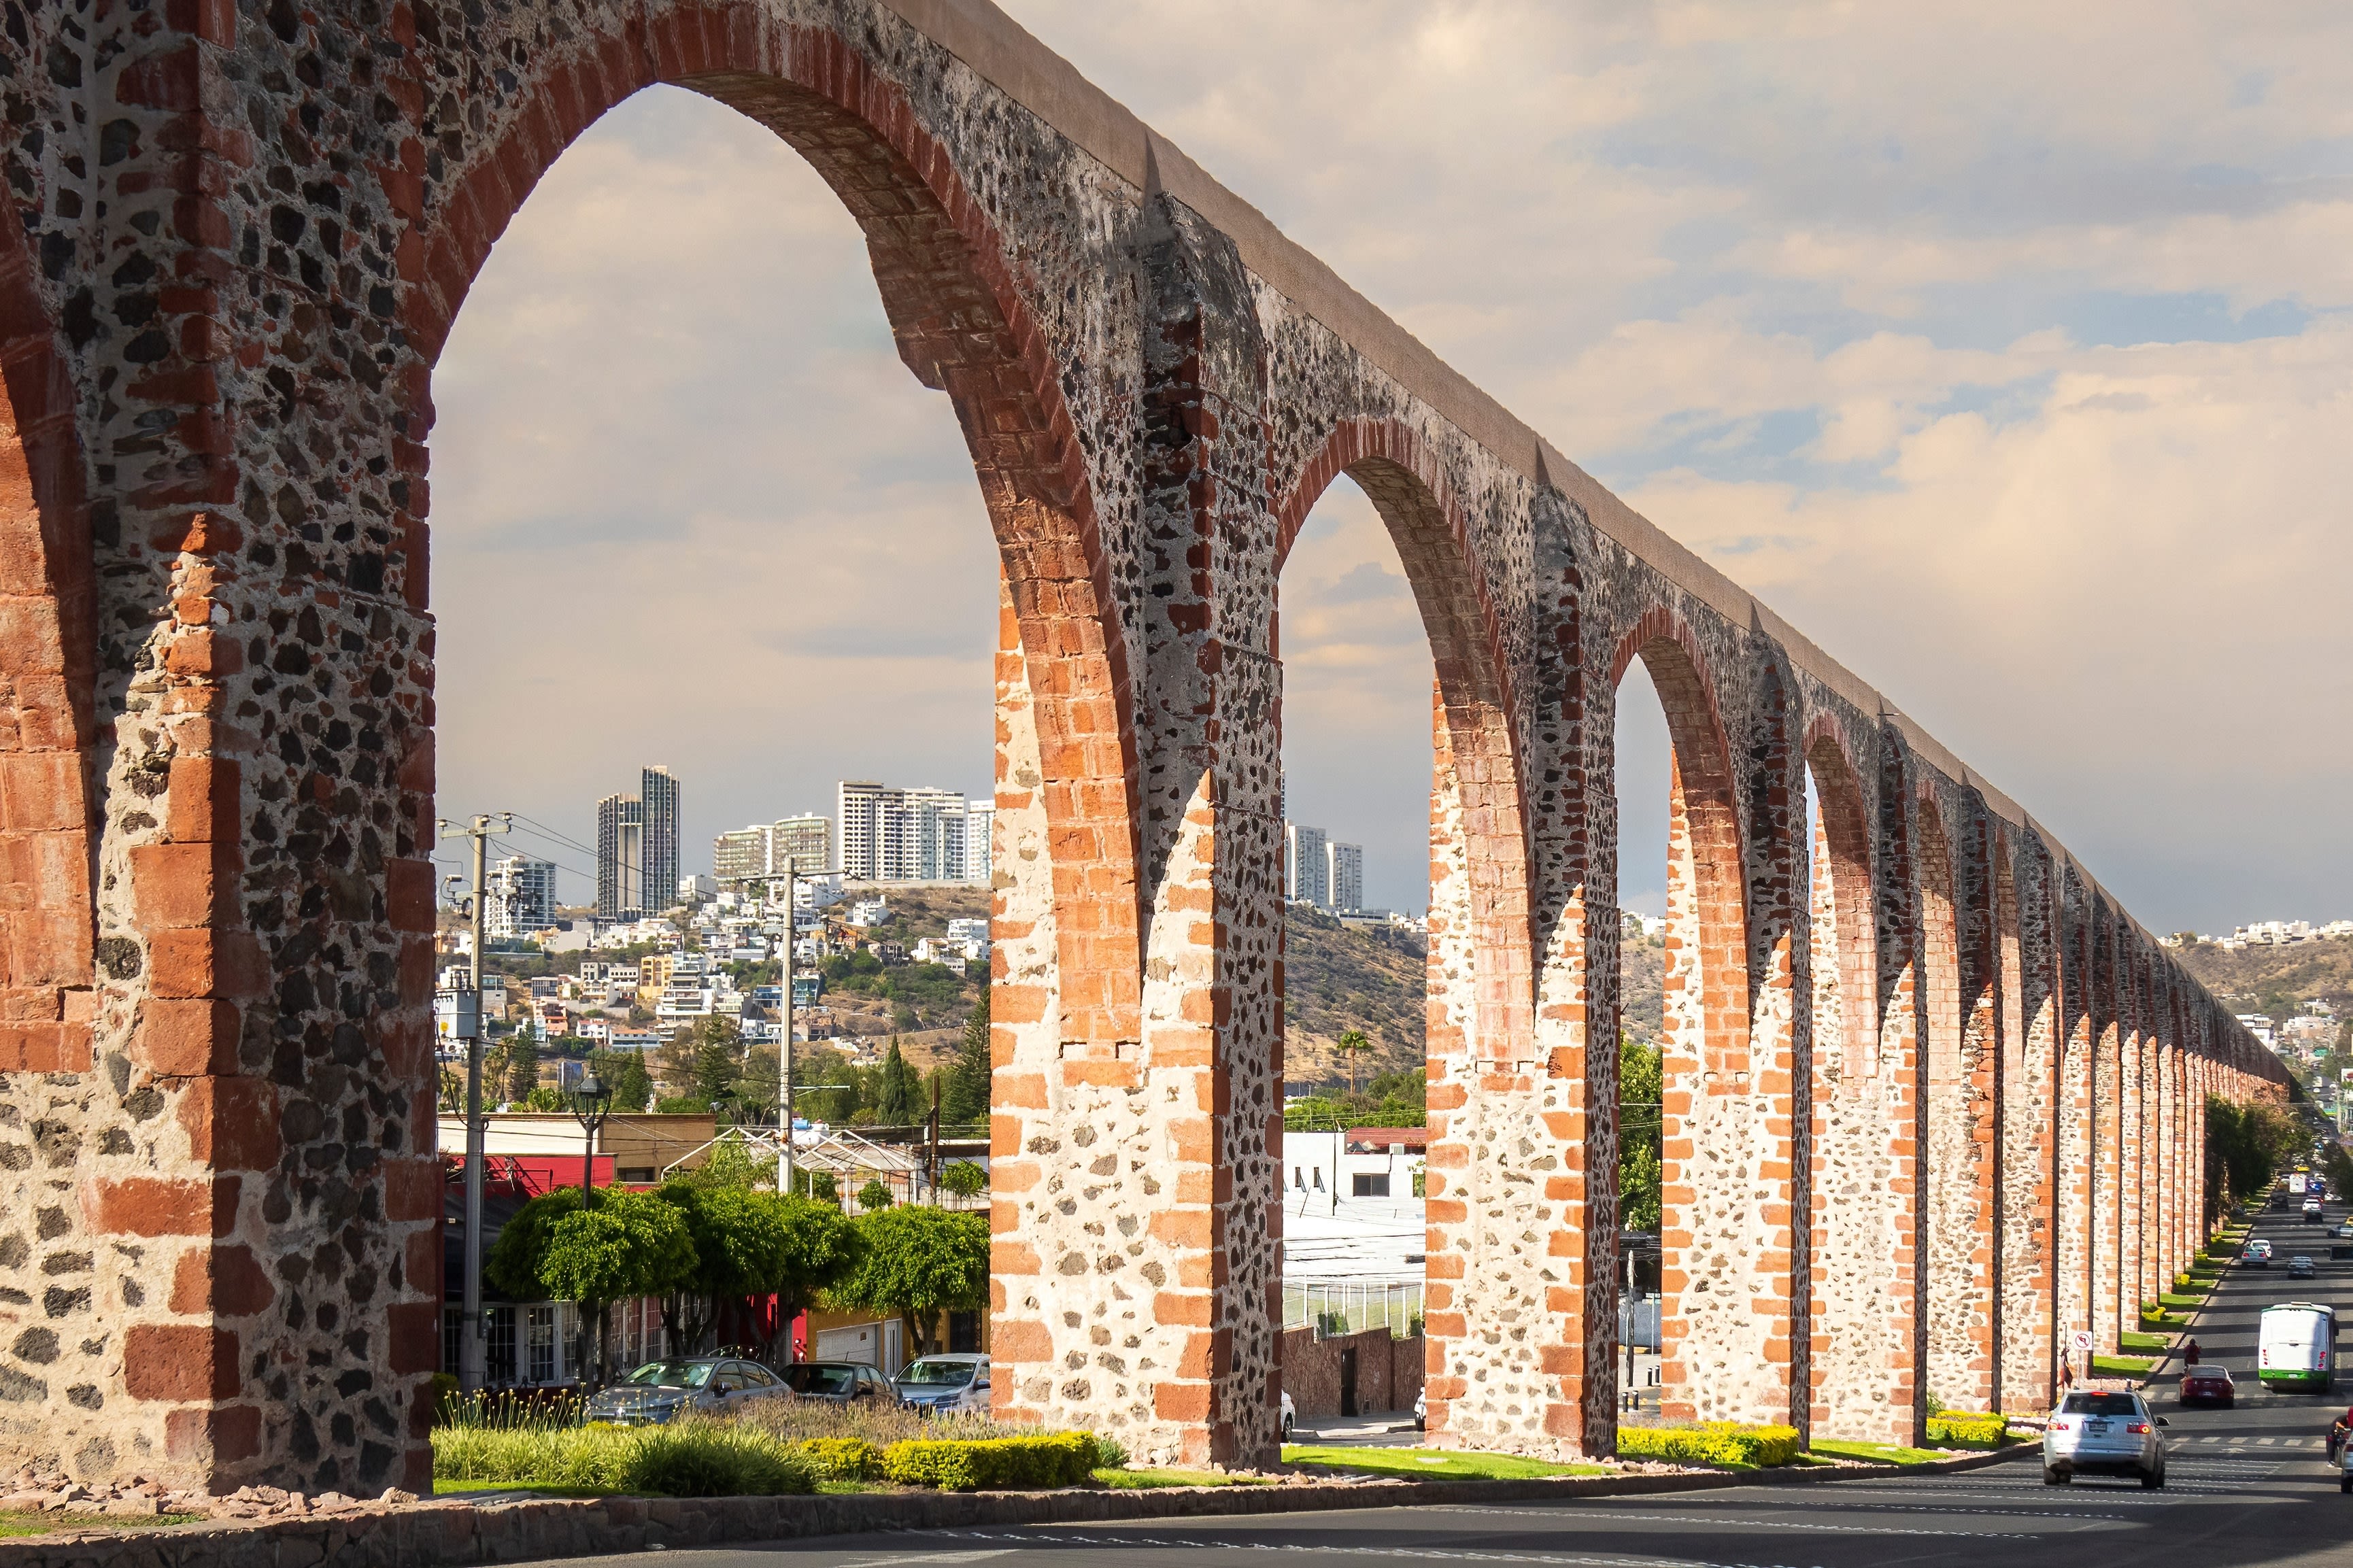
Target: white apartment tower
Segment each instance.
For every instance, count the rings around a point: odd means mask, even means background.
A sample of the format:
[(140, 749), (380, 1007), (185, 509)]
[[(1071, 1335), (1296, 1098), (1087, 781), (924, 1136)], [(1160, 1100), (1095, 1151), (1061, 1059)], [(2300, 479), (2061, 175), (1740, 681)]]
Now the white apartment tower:
[(1326, 885), (1330, 901), (1326, 907), (1338, 913), (1354, 913), (1363, 910), (1363, 849), (1359, 845), (1333, 842), (1328, 844)]
[(502, 858), (491, 868), (484, 913), (486, 936), (495, 938), (512, 938), (552, 928), (555, 923), (555, 864), (519, 855)]
[(1323, 829), (1294, 823), (1285, 823), (1284, 890), (1287, 899), (1325, 909), (1331, 905), (1330, 867), (1327, 835)]
[(965, 835), (964, 856), (965, 880), (982, 886), (990, 886), (993, 870), (993, 833), (996, 812), (993, 801), (989, 804), (967, 802), (965, 815)]
[(968, 879), (969, 807), (965, 796), (953, 791), (931, 787), (900, 788), (871, 781), (842, 781), (838, 787), (838, 828), (841, 869), (847, 879), (874, 881), (961, 881)]

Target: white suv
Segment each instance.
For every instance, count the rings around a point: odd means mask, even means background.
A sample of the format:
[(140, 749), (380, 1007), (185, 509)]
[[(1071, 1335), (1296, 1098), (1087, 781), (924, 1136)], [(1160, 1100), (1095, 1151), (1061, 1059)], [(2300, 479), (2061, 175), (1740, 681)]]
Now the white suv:
[(2127, 1391), (2080, 1390), (2069, 1393), (2049, 1417), (2042, 1443), (2044, 1479), (2047, 1485), (2066, 1485), (2078, 1474), (2135, 1476), (2145, 1489), (2161, 1488), (2165, 1485), (2166, 1448), (2158, 1431), (2168, 1424), (2152, 1412), (2138, 1394)]

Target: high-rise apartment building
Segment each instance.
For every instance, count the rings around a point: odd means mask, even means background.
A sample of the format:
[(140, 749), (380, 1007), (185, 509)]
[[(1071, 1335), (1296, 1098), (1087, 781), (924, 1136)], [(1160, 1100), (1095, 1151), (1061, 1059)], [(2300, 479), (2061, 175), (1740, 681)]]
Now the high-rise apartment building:
[(1329, 899), (1327, 908), (1338, 913), (1354, 913), (1363, 910), (1363, 850), (1360, 845), (1332, 842), (1327, 845), (1327, 865), (1326, 884)]
[(638, 794), (610, 795), (598, 802), (596, 912), (600, 919), (626, 921), (640, 919), (651, 910), (668, 907), (679, 880), (680, 825), (680, 784), (666, 768), (657, 765), (642, 769)]
[(722, 834), (713, 840), (713, 879), (723, 887), (739, 887), (784, 876), (788, 869), (807, 877), (832, 869), (833, 820), (821, 815), (805, 814)]
[(838, 820), (841, 870), (851, 880), (891, 881), (959, 881), (967, 879), (970, 807), (964, 795), (939, 788), (898, 788), (870, 781), (842, 781), (838, 787)]
[(491, 868), (484, 913), (486, 936), (496, 938), (514, 938), (554, 926), (556, 867), (553, 863), (518, 855), (501, 859)]
[(1323, 829), (1294, 823), (1285, 823), (1285, 896), (1290, 900), (1328, 909), (1331, 903), (1330, 868), (1327, 834)]
[(993, 867), (993, 836), (996, 810), (992, 800), (988, 805), (967, 801), (965, 816), (965, 839), (964, 856), (964, 880), (982, 886), (991, 885)]

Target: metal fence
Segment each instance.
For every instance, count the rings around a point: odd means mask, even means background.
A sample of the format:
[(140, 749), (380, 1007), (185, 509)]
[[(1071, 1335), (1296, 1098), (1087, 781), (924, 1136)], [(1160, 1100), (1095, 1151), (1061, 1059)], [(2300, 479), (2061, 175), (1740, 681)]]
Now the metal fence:
[(1303, 1285), (1285, 1284), (1283, 1290), (1283, 1328), (1314, 1327), (1322, 1338), (1387, 1327), (1395, 1337), (1409, 1337), (1420, 1330), (1424, 1310), (1422, 1284), (1415, 1283)]

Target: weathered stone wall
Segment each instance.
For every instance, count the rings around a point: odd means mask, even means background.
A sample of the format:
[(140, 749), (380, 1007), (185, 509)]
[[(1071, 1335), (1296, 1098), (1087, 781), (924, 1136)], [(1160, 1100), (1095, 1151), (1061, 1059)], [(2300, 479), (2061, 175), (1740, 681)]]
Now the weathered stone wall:
[[(2090, 1323), (2112, 1344), (2125, 1290), (2160, 1263), (2166, 1141), (2146, 1053), (2177, 1044), (2218, 1092), (2256, 1093), (2278, 1069), (2158, 954), (2045, 833), (1764, 607), (1652, 529), (997, 13), (931, 0), (173, 2), (24, 12), (3, 36), (0, 234), (0, 1445), (76, 1468), (358, 1490), (421, 1484), (442, 1297), (430, 1055), (435, 633), (427, 568), (432, 368), (482, 260), (543, 171), (596, 115), (656, 81), (700, 90), (769, 127), (806, 155), (861, 225), (903, 362), (959, 418), (1000, 553), (993, 1335), (1007, 1418), (1108, 1426), (1142, 1455), (1221, 1463), (1270, 1455), (1280, 1385), (1281, 562), (1316, 496), (1343, 471), (1371, 496), (1396, 541), (1434, 651), (1429, 1393), (1436, 1441), (1601, 1453), (1614, 1438), (1618, 977), (1613, 689), (1639, 657), (1668, 704), (1677, 782), (1668, 1108), (1669, 1397), (1678, 1407), (1900, 1437), (1916, 1428), (1929, 1355), (2026, 1399), (2047, 1388), (2054, 1337)], [(1971, 878), (1989, 838), (2013, 868), (2017, 952)], [(2147, 978), (2161, 971), (2196, 1001), (2193, 1037), (2171, 1042)], [(2201, 1118), (2186, 1094), (2175, 1179), (2197, 1180)], [(2120, 1016), (2132, 1018), (2139, 1097), (2126, 1121)], [(1819, 844), (1800, 807), (1810, 765), (1825, 795)], [(1931, 1352), (1927, 1320), (1951, 1301), (1957, 1336)]]

